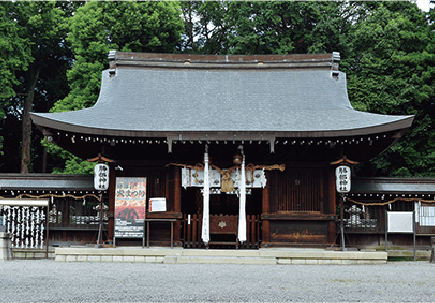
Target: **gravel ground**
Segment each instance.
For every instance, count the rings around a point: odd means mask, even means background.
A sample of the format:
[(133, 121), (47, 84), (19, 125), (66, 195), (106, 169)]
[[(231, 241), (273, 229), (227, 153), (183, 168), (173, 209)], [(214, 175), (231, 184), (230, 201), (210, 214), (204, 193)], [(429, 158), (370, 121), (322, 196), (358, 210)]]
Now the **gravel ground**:
[(382, 265), (261, 265), (193, 264), (189, 265), (173, 264), (117, 263), (63, 263), (46, 260), (17, 260), (4, 262), (0, 261), (0, 302), (162, 302), (281, 302), (285, 301), (308, 302), (335, 302), (340, 301), (363, 302), (435, 302), (435, 265), (427, 262), (392, 262)]

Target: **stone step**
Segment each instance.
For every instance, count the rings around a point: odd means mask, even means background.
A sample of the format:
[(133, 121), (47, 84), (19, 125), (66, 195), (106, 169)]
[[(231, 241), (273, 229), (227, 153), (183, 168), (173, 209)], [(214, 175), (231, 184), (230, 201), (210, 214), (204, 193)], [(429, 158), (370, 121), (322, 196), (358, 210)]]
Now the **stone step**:
[(277, 259), (274, 257), (251, 257), (229, 256), (165, 256), (163, 263), (174, 264), (227, 264), (263, 264), (272, 265), (277, 264)]
[(230, 250), (208, 249), (187, 249), (177, 248), (173, 249), (159, 248), (127, 248), (123, 247), (115, 248), (56, 248), (55, 255), (55, 260), (59, 262), (134, 262), (157, 263), (204, 263), (227, 264), (373, 264), (386, 263), (388, 255), (384, 252), (334, 251), (307, 249), (270, 249), (248, 250)]

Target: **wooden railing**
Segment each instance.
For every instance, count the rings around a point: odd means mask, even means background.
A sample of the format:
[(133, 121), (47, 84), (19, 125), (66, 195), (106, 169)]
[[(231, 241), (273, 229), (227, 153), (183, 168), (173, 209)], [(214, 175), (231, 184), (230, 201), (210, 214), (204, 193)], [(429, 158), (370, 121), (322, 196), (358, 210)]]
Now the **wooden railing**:
[[(202, 215), (198, 215), (194, 214), (189, 216), (188, 214), (184, 214), (183, 219), (183, 247), (188, 248), (204, 248), (205, 246), (201, 238), (202, 224)], [(252, 215), (247, 215), (247, 241), (239, 245), (240, 248), (253, 249), (259, 249), (261, 242), (261, 223), (260, 216)]]
[[(94, 230), (98, 230), (100, 218), (99, 211), (99, 201), (94, 197), (88, 197), (85, 201), (77, 199), (77, 200), (70, 197), (56, 197), (50, 207), (49, 215), (50, 229), (52, 230), (85, 229)], [(103, 210), (103, 223), (105, 228), (107, 228), (108, 218), (107, 214), (108, 210), (108, 202), (106, 198)]]
[(239, 246), (242, 248), (254, 249), (258, 249), (260, 247), (261, 241), (261, 222), (260, 217), (258, 214), (257, 216), (253, 215), (249, 216), (248, 214), (247, 219), (247, 241)]

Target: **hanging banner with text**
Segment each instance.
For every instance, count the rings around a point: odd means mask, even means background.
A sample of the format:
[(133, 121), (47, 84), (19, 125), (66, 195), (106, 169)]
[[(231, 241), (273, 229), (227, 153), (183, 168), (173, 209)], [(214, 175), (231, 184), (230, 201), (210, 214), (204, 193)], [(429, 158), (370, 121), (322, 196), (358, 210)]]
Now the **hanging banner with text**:
[(337, 192), (342, 193), (346, 193), (350, 192), (351, 188), (351, 168), (348, 166), (341, 165), (343, 166), (338, 166), (336, 169), (336, 188)]
[(144, 225), (146, 205), (146, 178), (134, 178), (122, 177), (116, 179), (115, 213), (115, 238), (144, 238)]

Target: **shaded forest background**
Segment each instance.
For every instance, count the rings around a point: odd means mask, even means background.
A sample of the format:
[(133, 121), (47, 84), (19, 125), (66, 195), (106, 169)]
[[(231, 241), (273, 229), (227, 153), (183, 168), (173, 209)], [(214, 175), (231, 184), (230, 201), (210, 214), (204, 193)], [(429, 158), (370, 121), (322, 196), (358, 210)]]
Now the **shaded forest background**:
[(396, 176), (413, 177), (424, 176), (435, 177), (435, 11), (423, 12), (411, 1), (376, 1), (250, 2), (228, 1), (138, 2), (104, 1), (12, 2), (0, 2), (0, 173), (91, 173), (93, 168), (88, 163), (55, 146), (44, 141), (41, 133), (30, 121), (29, 112), (56, 112), (76, 110), (91, 106), (96, 102), (100, 87), (101, 71), (108, 68), (107, 56), (110, 50), (141, 52), (207, 54), (297, 54), (341, 52), (340, 70), (347, 73), (349, 98), (355, 109), (374, 113), (400, 115), (415, 115), (413, 126), (400, 141), (389, 150), (368, 163), (359, 166), (358, 176)]

